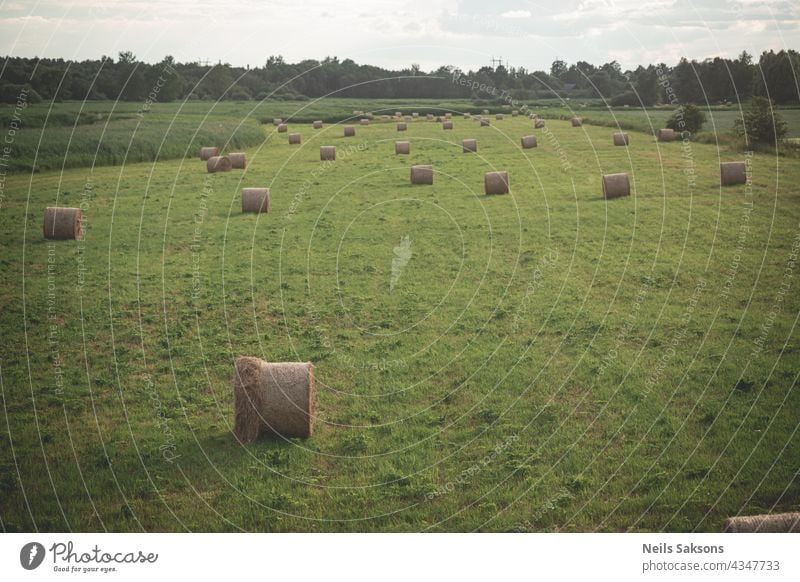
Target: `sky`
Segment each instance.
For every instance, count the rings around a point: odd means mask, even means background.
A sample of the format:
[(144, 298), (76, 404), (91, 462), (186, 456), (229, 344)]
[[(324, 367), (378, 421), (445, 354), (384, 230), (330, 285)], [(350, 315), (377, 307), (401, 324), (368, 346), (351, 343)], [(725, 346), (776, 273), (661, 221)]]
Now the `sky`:
[(397, 70), (418, 63), (426, 72), (448, 64), (467, 70), (491, 64), (492, 57), (529, 70), (547, 70), (557, 57), (570, 63), (582, 60), (599, 65), (616, 59), (625, 70), (649, 63), (675, 64), (682, 56), (699, 60), (715, 56), (735, 57), (745, 49), (757, 57), (763, 50), (800, 49), (800, 0), (370, 0), (238, 0), (234, 2), (199, 0), (41, 0), (0, 0), (0, 55), (54, 57), (78, 60), (112, 56), (129, 49), (142, 61), (159, 62), (167, 54), (182, 62), (203, 61), (259, 66), (271, 55), (281, 55), (289, 62), (333, 56)]

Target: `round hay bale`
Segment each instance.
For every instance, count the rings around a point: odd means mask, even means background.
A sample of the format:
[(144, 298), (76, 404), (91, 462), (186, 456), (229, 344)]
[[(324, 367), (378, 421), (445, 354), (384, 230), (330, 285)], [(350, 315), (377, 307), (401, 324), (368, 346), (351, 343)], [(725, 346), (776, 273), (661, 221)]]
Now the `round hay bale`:
[(537, 118), (534, 123), (534, 128), (537, 129), (541, 129), (545, 127), (545, 122), (543, 119), (539, 119)]
[(582, 126), (582, 118), (578, 117), (574, 117), (571, 119), (571, 123), (573, 127), (578, 127)]
[(402, 123), (397, 123), (396, 129), (398, 130), (396, 131), (406, 131), (407, 129), (407, 124), (404, 122), (400, 122)]
[(426, 119), (429, 121), (435, 120), (434, 119), (434, 115), (429, 113), (429, 114), (426, 115)]
[(199, 155), (201, 161), (207, 161), (211, 157), (219, 155), (220, 151), (218, 147), (201, 147)]
[(402, 112), (396, 111), (394, 115), (399, 118), (400, 117), (402, 117)]
[(410, 141), (396, 141), (395, 144), (395, 155), (402, 154), (410, 154)]
[(230, 160), (232, 169), (246, 169), (247, 164), (246, 153), (242, 152), (236, 152), (234, 153), (230, 153), (228, 156)]
[(504, 115), (499, 113), (495, 115), (495, 119), (498, 120), (502, 120), (504, 119)]
[(374, 118), (374, 114), (371, 112), (367, 112), (365, 115), (366, 118), (370, 120), (371, 120)]
[(663, 128), (658, 130), (657, 138), (659, 142), (670, 142), (676, 140), (676, 134), (674, 129)]
[(412, 115), (413, 118), (417, 118), (419, 117), (419, 113), (417, 112), (413, 112)]
[(407, 121), (412, 121), (413, 117), (409, 115), (405, 115), (404, 118)]
[(723, 529), (723, 533), (800, 533), (800, 512), (766, 515), (743, 516), (728, 518), (724, 521)]
[(321, 129), (323, 126), (323, 122), (320, 120), (315, 120), (313, 123), (313, 128), (316, 129)]
[(487, 119), (481, 118), (480, 121), (480, 125), (481, 127), (486, 126), (490, 126), (490, 121)]
[(616, 173), (618, 174), (602, 175), (602, 183), (603, 195), (605, 199), (609, 199), (626, 196), (630, 196), (630, 184), (628, 175), (625, 173)]
[(471, 117), (471, 113), (469, 112), (465, 112), (463, 115), (464, 119), (470, 119)]
[(509, 181), (508, 172), (504, 171), (500, 171), (498, 172), (486, 172), (484, 178), (485, 194), (490, 195), (509, 194)]
[(233, 382), (235, 405), (234, 434), (241, 443), (252, 443), (263, 434), (271, 434), (289, 438), (307, 438), (312, 436), (315, 418), (315, 395), (314, 366), (309, 362), (268, 363), (256, 357), (239, 357), (236, 361)]
[(442, 128), (444, 130), (452, 130), (454, 126), (452, 121), (445, 121), (444, 123), (443, 121)]
[(746, 162), (725, 162), (720, 164), (720, 182), (721, 186), (726, 186), (744, 184), (747, 182)]
[(473, 153), (477, 152), (478, 147), (476, 139), (463, 139), (462, 142), (462, 153)]
[(243, 188), (241, 191), (242, 207), (242, 213), (265, 213), (269, 212), (270, 206), (270, 192), (269, 188)]
[(445, 119), (451, 119), (452, 117), (452, 113), (448, 112), (449, 113), (445, 113), (445, 116), (444, 114)]
[(82, 234), (82, 212), (80, 208), (62, 207), (46, 207), (44, 214), (43, 227), (43, 234), (45, 239), (56, 240), (75, 240), (80, 238)]
[(391, 120), (391, 116), (387, 115), (382, 115), (380, 120), (387, 121)]
[(352, 137), (356, 135), (354, 126), (344, 126), (344, 128), (343, 133), (344, 137)]
[(282, 123), (278, 125), (277, 128), (278, 133), (285, 133), (288, 131), (288, 127), (287, 124)]
[(431, 165), (416, 165), (411, 167), (410, 176), (410, 180), (412, 184), (422, 184), (433, 185), (433, 171)]
[(301, 134), (297, 133), (291, 133), (288, 137), (288, 143), (291, 145), (299, 145), (301, 142)]
[(336, 159), (336, 150), (335, 146), (320, 146), (320, 161), (332, 161)]
[(537, 139), (535, 135), (531, 135), (521, 137), (521, 145), (523, 149), (537, 148)]
[(276, 126), (280, 125), (281, 124), (283, 120), (280, 118), (274, 118), (273, 121), (273, 125)]
[(208, 173), (224, 172), (232, 170), (231, 160), (226, 156), (215, 156), (207, 159), (207, 169)]
[(519, 115), (519, 111), (517, 110), (512, 110), (511, 115), (512, 113), (512, 117), (517, 117)]
[(491, 112), (487, 109), (483, 109), (485, 110), (482, 110), (482, 114), (485, 115), (489, 115), (490, 113)]
[(629, 146), (629, 135), (626, 133), (613, 133), (613, 142), (614, 146)]
[(360, 118), (360, 125), (364, 126), (368, 126), (370, 124), (370, 120), (366, 118), (362, 118), (361, 120)]

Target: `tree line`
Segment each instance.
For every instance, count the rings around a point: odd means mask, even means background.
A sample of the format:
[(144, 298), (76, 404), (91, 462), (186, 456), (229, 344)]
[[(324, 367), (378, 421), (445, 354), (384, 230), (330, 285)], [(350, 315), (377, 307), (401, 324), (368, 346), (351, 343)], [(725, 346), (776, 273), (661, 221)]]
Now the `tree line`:
[[(764, 51), (757, 62), (745, 51), (735, 59), (717, 57), (701, 61), (682, 59), (673, 66), (659, 63), (624, 71), (616, 61), (597, 66), (581, 60), (571, 65), (559, 59), (553, 62), (549, 71), (529, 71), (522, 67), (483, 67), (473, 71), (464, 71), (444, 66), (434, 71), (424, 72), (414, 63), (408, 69), (392, 70), (331, 57), (288, 64), (281, 56), (272, 56), (260, 67), (238, 67), (223, 63), (178, 63), (169, 55), (158, 63), (143, 63), (131, 52), (121, 52), (116, 59), (104, 56), (96, 60), (74, 61), (59, 59), (6, 57), (0, 70), (0, 102), (15, 103), (22, 88), (28, 90), (28, 101), (102, 100), (146, 101), (156, 87), (158, 102), (192, 99), (234, 100), (265, 99), (295, 100), (328, 96), (363, 98), (416, 98), (493, 100), (480, 85), (504, 92), (504, 97), (523, 101), (541, 98), (603, 98), (611, 105), (650, 106), (667, 101), (665, 87), (682, 103), (709, 104), (744, 101), (754, 96), (767, 97), (777, 104), (797, 104), (800, 95), (795, 75), (800, 68), (800, 54), (794, 50)], [(465, 77), (472, 80), (471, 84), (457, 83), (452, 79)]]

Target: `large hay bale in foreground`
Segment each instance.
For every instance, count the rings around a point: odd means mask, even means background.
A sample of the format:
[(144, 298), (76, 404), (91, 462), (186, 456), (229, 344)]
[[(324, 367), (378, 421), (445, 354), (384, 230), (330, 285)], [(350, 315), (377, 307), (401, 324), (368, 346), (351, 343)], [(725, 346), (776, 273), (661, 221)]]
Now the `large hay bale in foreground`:
[(207, 161), (211, 157), (219, 155), (220, 151), (218, 147), (201, 147), (199, 155), (201, 161)]
[(463, 139), (462, 142), (462, 153), (473, 153), (477, 152), (478, 147), (476, 139)]
[(228, 156), (231, 162), (231, 167), (234, 169), (246, 169), (247, 164), (246, 153), (242, 152), (229, 153)]
[(521, 137), (521, 145), (523, 149), (537, 148), (537, 139), (535, 135), (531, 135)]
[(410, 154), (410, 141), (396, 141), (395, 144), (395, 154)]
[(613, 144), (616, 146), (629, 146), (629, 135), (626, 133), (613, 133)]
[(396, 129), (398, 130), (396, 131), (406, 131), (407, 129), (407, 124), (404, 122), (400, 123), (397, 123)]
[(288, 127), (287, 124), (282, 123), (278, 125), (277, 128), (278, 133), (285, 133), (288, 131)]
[(416, 165), (411, 167), (410, 176), (410, 180), (412, 184), (422, 184), (433, 185), (433, 171), (431, 165)]
[(207, 169), (208, 173), (213, 173), (230, 171), (232, 169), (232, 165), (229, 157), (225, 156), (215, 156), (207, 159)]
[(573, 127), (578, 127), (582, 126), (582, 118), (578, 117), (574, 117), (571, 119), (571, 123)]
[(265, 213), (269, 212), (270, 206), (270, 192), (269, 188), (244, 188), (241, 190), (242, 206), (242, 212), (245, 213), (251, 212), (256, 213)]
[(504, 119), (504, 115), (499, 113), (495, 115), (495, 119), (498, 120), (502, 120)]
[(746, 166), (745, 162), (725, 162), (720, 164), (720, 182), (721, 186), (726, 186), (742, 184), (746, 184), (747, 178)]
[(313, 123), (313, 128), (316, 129), (321, 129), (323, 126), (323, 122), (320, 120), (315, 120)]
[(676, 140), (676, 133), (673, 129), (663, 128), (658, 130), (657, 137), (659, 142), (670, 142)]
[(288, 137), (288, 143), (291, 145), (297, 145), (301, 144), (301, 134), (297, 133), (291, 133)]
[(495, 172), (486, 172), (484, 178), (485, 194), (490, 195), (506, 194), (509, 193), (509, 181), (508, 172), (504, 171), (499, 171)]
[(445, 130), (452, 130), (454, 126), (452, 121), (444, 121), (442, 125), (442, 129)]
[(630, 184), (628, 175), (625, 173), (616, 173), (618, 174), (602, 175), (602, 183), (603, 195), (605, 199), (609, 199), (626, 196), (630, 196)]
[(490, 125), (490, 121), (487, 119), (481, 118), (480, 121), (480, 125), (481, 127)]
[(354, 126), (344, 126), (343, 133), (344, 137), (352, 137), (356, 135)]
[(320, 146), (320, 161), (331, 161), (336, 159), (336, 146)]
[(545, 123), (544, 119), (542, 119), (537, 118), (534, 122), (534, 128), (537, 129), (541, 129), (545, 127)]
[(723, 526), (723, 533), (800, 533), (800, 512), (787, 513), (767, 515), (741, 516), (726, 519)]
[(236, 361), (233, 381), (235, 405), (234, 434), (241, 443), (252, 443), (263, 434), (272, 434), (287, 438), (307, 438), (312, 436), (315, 417), (315, 395), (314, 366), (309, 362), (268, 363), (256, 357), (239, 357)]
[(46, 207), (44, 214), (43, 227), (43, 235), (45, 239), (54, 240), (71, 240), (80, 239), (82, 232), (82, 212), (80, 208), (62, 207)]

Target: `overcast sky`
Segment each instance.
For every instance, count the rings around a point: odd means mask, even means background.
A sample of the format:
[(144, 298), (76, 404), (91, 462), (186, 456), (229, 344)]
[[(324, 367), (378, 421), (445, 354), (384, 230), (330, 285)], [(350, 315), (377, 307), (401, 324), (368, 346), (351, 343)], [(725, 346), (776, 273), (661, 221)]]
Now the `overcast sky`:
[(491, 56), (501, 57), (512, 66), (547, 70), (555, 57), (571, 62), (583, 60), (598, 64), (617, 59), (625, 69), (644, 63), (675, 63), (682, 56), (700, 59), (717, 55), (733, 57), (746, 50), (757, 56), (762, 50), (800, 47), (800, 0), (358, 0), (238, 0), (234, 2), (199, 0), (76, 0), (0, 0), (0, 55), (57, 57), (82, 60), (131, 50), (139, 59), (154, 62), (171, 53), (178, 61), (218, 60), (236, 65), (262, 65), (269, 55), (282, 55), (289, 61), (332, 56), (393, 68), (403, 68), (417, 62), (425, 71), (447, 64), (470, 70), (490, 63)]

